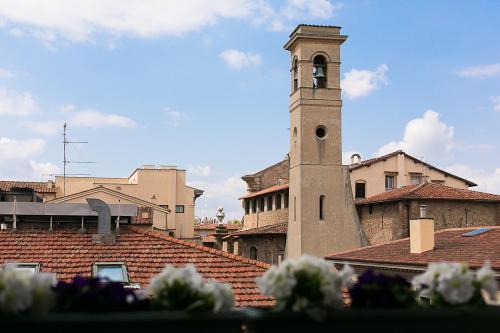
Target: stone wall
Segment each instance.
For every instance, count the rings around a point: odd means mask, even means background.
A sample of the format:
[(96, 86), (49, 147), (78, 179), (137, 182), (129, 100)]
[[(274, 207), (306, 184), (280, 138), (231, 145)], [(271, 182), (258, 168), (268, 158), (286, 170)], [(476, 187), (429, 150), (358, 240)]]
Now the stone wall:
[(284, 259), (286, 242), (286, 235), (260, 235), (257, 237), (252, 236), (248, 237), (240, 238), (236, 247), (233, 244), (233, 249), (238, 249), (238, 254), (251, 259), (250, 250), (252, 246), (256, 247), (257, 251), (257, 260), (265, 262), (272, 264), (278, 264), (280, 260), (279, 258)]
[(288, 208), (281, 208), (283, 209), (253, 213), (248, 214), (244, 216), (244, 222), (243, 229), (248, 229), (266, 226), (279, 223), (283, 223), (288, 221)]
[(419, 206), (423, 204), (427, 205), (427, 217), (434, 218), (436, 231), (449, 228), (455, 228), (477, 226), (500, 225), (500, 203), (490, 202), (458, 201), (446, 200), (418, 200), (405, 202), (392, 202), (358, 206), (357, 209), (363, 230), (367, 237), (369, 245), (374, 245), (379, 244), (393, 240), (409, 237), (409, 219), (418, 219), (420, 212)]

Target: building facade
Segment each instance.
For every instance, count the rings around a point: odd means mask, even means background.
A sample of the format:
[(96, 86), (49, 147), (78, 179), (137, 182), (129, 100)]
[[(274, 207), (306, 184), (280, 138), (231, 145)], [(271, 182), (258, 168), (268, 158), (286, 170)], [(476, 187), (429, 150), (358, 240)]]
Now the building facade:
[(361, 199), (370, 197), (391, 190), (410, 185), (420, 184), (425, 182), (430, 183), (435, 183), (461, 189), (466, 189), (478, 185), (470, 181), (442, 170), (410, 155), (401, 150), (375, 158), (362, 161), (360, 154), (355, 154), (351, 156), (351, 162), (350, 166), (351, 182), (355, 199)]
[(129, 177), (119, 178), (91, 177), (68, 177), (56, 176), (55, 182), (18, 182), (6, 181), (0, 182), (0, 201), (13, 201), (15, 196), (17, 201), (23, 201), (55, 203), (86, 203), (86, 198), (94, 198), (103, 200), (108, 204), (125, 205), (129, 204), (137, 206), (137, 215), (134, 220), (145, 225), (151, 225), (153, 229), (159, 230), (177, 238), (192, 239), (194, 235), (194, 212), (196, 199), (203, 194), (203, 191), (186, 185), (186, 171), (173, 167), (145, 165), (135, 170)]
[(369, 245), (375, 245), (403, 238), (409, 237), (409, 230), (410, 220), (416, 219), (419, 215), (421, 205), (425, 205), (428, 217), (434, 219), (434, 227), (435, 231), (451, 228), (461, 228), (500, 225), (500, 195), (491, 194), (446, 186), (439, 183), (421, 183), (423, 184), (410, 185), (357, 201), (356, 206), (363, 230), (367, 238)]

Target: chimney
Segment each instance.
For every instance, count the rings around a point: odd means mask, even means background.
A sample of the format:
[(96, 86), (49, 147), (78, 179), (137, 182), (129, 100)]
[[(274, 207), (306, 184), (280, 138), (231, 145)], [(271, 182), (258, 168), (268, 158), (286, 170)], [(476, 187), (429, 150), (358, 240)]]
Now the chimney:
[(98, 233), (92, 235), (92, 242), (95, 244), (105, 244), (107, 245), (116, 243), (116, 235), (111, 233), (111, 212), (109, 206), (103, 201), (99, 199), (88, 198), (87, 201), (89, 205), (92, 210), (98, 212)]
[(361, 161), (361, 155), (356, 153), (351, 155), (351, 164), (359, 164)]
[(427, 218), (427, 205), (419, 205), (420, 217), (417, 219), (410, 220), (410, 253), (417, 254), (432, 250), (433, 250), (434, 246), (434, 219), (430, 218)]

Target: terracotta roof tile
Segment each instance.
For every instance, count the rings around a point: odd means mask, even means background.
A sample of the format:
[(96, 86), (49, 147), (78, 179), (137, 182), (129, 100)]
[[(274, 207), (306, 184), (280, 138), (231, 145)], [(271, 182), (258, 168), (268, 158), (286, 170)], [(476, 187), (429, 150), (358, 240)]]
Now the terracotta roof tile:
[(273, 304), (273, 300), (260, 294), (256, 285), (255, 278), (262, 275), (270, 265), (174, 238), (161, 233), (150, 231), (145, 231), (138, 227), (123, 226), (121, 233), (117, 235), (117, 242), (113, 245), (104, 245), (92, 244), (92, 233), (80, 234), (76, 230), (34, 231), (0, 231), (0, 265), (8, 261), (41, 263), (41, 271), (56, 273), (58, 279), (69, 279), (78, 274), (87, 277), (91, 276), (92, 264), (96, 262), (125, 262), (131, 282), (139, 284), (143, 288), (147, 286), (152, 277), (160, 272), (166, 264), (183, 265), (192, 262), (203, 276), (232, 284), (235, 294), (237, 306), (269, 306)]
[(56, 193), (57, 189), (53, 183), (47, 182), (35, 182), (15, 181), (0, 181), (0, 191), (9, 191), (13, 188), (26, 188), (31, 189), (39, 193)]
[(435, 246), (433, 250), (418, 254), (411, 254), (409, 238), (393, 241), (387, 243), (338, 253), (327, 256), (327, 259), (353, 262), (377, 264), (390, 264), (420, 266), (425, 266), (431, 262), (439, 262), (443, 261), (467, 263), (471, 267), (476, 268), (482, 266), (486, 260), (490, 260), (493, 270), (500, 271), (500, 226), (492, 226), (490, 231), (470, 237), (464, 237), (463, 234), (469, 231), (479, 229), (478, 227), (472, 228), (448, 229), (442, 230), (435, 233)]
[(226, 238), (232, 237), (235, 236), (249, 236), (258, 235), (275, 234), (279, 234), (286, 235), (287, 233), (287, 222), (283, 222), (285, 223), (279, 223), (261, 227), (243, 230), (235, 232), (225, 237)]
[(272, 186), (262, 190), (255, 192), (249, 193), (246, 195), (239, 198), (240, 200), (254, 197), (269, 193), (270, 193), (287, 189), (289, 188), (289, 184), (281, 184), (283, 185), (278, 185)]
[(455, 188), (435, 183), (425, 183), (417, 185), (411, 185), (389, 191), (364, 199), (356, 200), (356, 204), (360, 205), (381, 202), (405, 200), (418, 199), (434, 199), (457, 200), (486, 201), (496, 201), (500, 202), (500, 195)]

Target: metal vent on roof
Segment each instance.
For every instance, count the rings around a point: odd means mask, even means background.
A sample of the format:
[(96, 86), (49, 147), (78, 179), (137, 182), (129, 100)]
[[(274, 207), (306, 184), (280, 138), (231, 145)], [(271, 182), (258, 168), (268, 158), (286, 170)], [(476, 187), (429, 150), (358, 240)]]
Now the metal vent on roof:
[(471, 237), (488, 232), (494, 229), (488, 228), (481, 228), (479, 229), (478, 229), (462, 234), (463, 237)]

